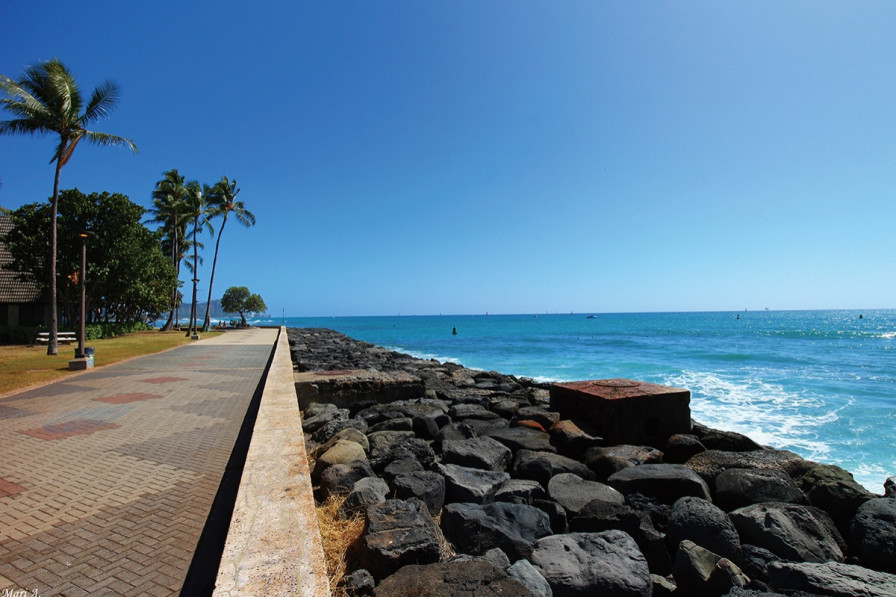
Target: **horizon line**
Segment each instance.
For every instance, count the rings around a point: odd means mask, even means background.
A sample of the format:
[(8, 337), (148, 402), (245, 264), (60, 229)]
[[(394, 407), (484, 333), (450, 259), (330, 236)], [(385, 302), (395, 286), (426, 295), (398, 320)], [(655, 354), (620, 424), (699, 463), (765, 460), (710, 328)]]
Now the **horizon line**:
[(818, 308), (796, 309), (773, 309), (769, 308), (753, 309), (678, 310), (668, 311), (577, 311), (567, 312), (563, 311), (543, 312), (491, 312), (469, 313), (445, 313), (371, 314), (287, 315), (276, 315), (269, 313), (263, 316), (247, 317), (249, 319), (305, 318), (310, 319), (369, 317), (470, 317), (503, 316), (535, 316), (618, 315), (671, 314), (726, 313), (768, 313), (841, 311), (852, 312), (896, 311), (896, 307), (851, 308)]

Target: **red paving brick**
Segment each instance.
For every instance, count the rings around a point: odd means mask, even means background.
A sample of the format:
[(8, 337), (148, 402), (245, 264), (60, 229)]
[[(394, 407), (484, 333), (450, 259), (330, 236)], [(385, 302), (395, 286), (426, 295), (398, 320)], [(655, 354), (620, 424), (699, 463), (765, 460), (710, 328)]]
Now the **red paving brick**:
[(186, 381), (189, 379), (188, 378), (168, 376), (161, 377), (146, 379), (138, 380), (144, 383), (159, 384), (171, 383), (175, 382)]
[[(4, 438), (0, 470), (0, 575), (22, 590), (41, 595), (169, 595), (179, 593), (248, 406), (276, 340), (276, 329), (231, 333), (155, 355), (93, 370), (77, 376), (77, 384), (60, 382), (7, 397), (15, 407), (5, 406), (6, 418), (0, 418), (0, 433)], [(146, 383), (159, 386), (159, 394), (138, 391)]]
[(114, 404), (120, 404), (162, 398), (163, 396), (161, 395), (145, 393), (131, 393), (129, 394), (125, 394), (114, 396), (96, 398), (93, 400)]
[(23, 430), (19, 430), (20, 433), (45, 440), (60, 440), (78, 435), (89, 434), (102, 430), (119, 428), (119, 425), (102, 421), (86, 419), (80, 419), (54, 425), (48, 425), (43, 427)]
[(25, 491), (25, 488), (17, 484), (7, 480), (0, 478), (0, 498), (10, 496)]

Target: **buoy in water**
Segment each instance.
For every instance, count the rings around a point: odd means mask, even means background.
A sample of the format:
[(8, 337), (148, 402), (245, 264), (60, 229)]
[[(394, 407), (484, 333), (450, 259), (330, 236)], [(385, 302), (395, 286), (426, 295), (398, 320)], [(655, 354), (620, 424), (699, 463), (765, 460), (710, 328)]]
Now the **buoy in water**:
[(457, 328), (453, 326), (452, 335), (457, 335), (458, 333)]

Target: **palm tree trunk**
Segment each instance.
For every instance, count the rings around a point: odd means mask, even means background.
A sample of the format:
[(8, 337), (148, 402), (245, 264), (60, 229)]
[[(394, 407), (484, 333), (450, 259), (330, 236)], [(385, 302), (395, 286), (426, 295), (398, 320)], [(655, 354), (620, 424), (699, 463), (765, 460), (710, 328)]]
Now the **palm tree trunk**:
[(213, 264), (210, 277), (208, 297), (202, 331), (207, 332), (210, 325), (210, 305), (212, 298), (212, 289), (220, 240), (227, 220), (227, 213), (225, 212), (223, 221), (219, 230), (213, 259)]
[(59, 191), (59, 182), (62, 165), (61, 157), (57, 159), (55, 172), (51, 214), (50, 237), (49, 273), (50, 281), (50, 324), (47, 355), (58, 355), (57, 291), (56, 282), (57, 222)]
[(169, 316), (166, 322), (159, 331), (170, 331), (173, 327), (173, 322), (174, 314), (173, 310), (169, 311)]
[[(177, 283), (176, 281), (172, 293), (170, 309), (168, 320), (161, 331), (170, 331), (173, 329), (176, 317), (177, 295)], [(178, 259), (178, 254), (177, 219), (175, 216), (174, 223), (172, 241), (172, 263), (174, 264), (176, 272), (176, 279), (179, 279), (180, 267), (180, 263)]]
[(195, 333), (198, 334), (197, 325), (197, 305), (198, 263), (198, 258), (196, 240), (196, 236), (198, 224), (198, 220), (194, 222), (193, 239), (194, 254), (193, 269), (193, 283), (192, 302), (190, 323), (187, 336), (191, 336)]

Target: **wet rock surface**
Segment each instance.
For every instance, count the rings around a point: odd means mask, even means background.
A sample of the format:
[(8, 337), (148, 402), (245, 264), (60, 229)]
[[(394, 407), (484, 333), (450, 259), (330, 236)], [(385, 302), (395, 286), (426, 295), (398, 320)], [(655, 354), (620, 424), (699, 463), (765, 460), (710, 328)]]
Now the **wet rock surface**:
[(324, 329), (288, 329), (307, 444), (314, 466), (315, 498), (348, 497), (341, 514), (362, 513), (366, 522), (359, 556), (350, 558), (345, 584), (358, 594), (395, 595), (737, 595), (741, 596), (896, 595), (892, 547), (896, 542), (896, 482), (888, 481), (886, 498), (867, 492), (844, 470), (807, 461), (792, 452), (762, 447), (743, 435), (708, 428), (698, 423), (644, 445), (643, 437), (619, 437), (609, 444), (589, 422), (551, 408), (548, 384), (395, 353)]

